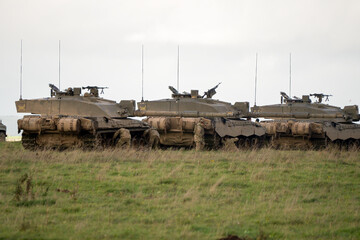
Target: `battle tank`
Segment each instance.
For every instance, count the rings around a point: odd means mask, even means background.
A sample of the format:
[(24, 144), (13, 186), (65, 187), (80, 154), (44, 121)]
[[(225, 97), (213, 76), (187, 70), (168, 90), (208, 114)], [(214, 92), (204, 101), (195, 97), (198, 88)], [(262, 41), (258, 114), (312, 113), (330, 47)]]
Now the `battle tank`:
[[(323, 103), (323, 98), (326, 102), (331, 95), (319, 94), (302, 95), (302, 98), (295, 97), (291, 98), (285, 93), (281, 91), (281, 104), (268, 105), (264, 106), (255, 106), (251, 108), (251, 112), (249, 116), (256, 118), (260, 118), (273, 119), (260, 122), (260, 124), (266, 128), (266, 134), (267, 138), (272, 145), (277, 148), (321, 148), (333, 143), (347, 148), (350, 146), (359, 147), (360, 137), (360, 125), (354, 123), (360, 120), (359, 110), (357, 105), (347, 106), (343, 108), (329, 105)], [(310, 97), (314, 97), (316, 101), (312, 102)]]
[[(124, 100), (117, 103), (111, 100), (107, 100), (99, 97), (99, 90), (103, 91), (104, 87), (90, 86), (79, 88), (69, 88), (64, 91), (60, 91), (56, 86), (49, 84), (51, 91), (50, 97), (41, 99), (22, 100), (16, 101), (17, 112), (22, 113), (29, 113), (37, 115), (28, 115), (18, 120), (18, 128), (19, 134), (22, 129), (22, 144), (24, 148), (32, 150), (36, 149), (53, 148), (61, 149), (66, 148), (80, 148), (87, 149), (100, 148), (112, 146), (124, 146), (141, 144), (145, 144), (146, 140), (144, 134), (149, 130), (149, 126), (145, 123), (141, 121), (128, 118), (135, 112), (135, 100)], [(82, 95), (80, 91), (85, 89), (89, 91)]]
[(6, 127), (2, 122), (2, 120), (0, 120), (0, 142), (5, 141), (6, 139), (6, 135), (7, 137), (6, 132)]
[(167, 147), (183, 147), (201, 149), (215, 149), (220, 147), (229, 141), (234, 143), (239, 147), (259, 147), (263, 142), (265, 135), (265, 128), (258, 124), (241, 118), (249, 112), (249, 102), (237, 102), (233, 105), (229, 103), (213, 99), (212, 98), (219, 84), (200, 95), (198, 90), (191, 90), (190, 94), (187, 92), (179, 93), (174, 87), (168, 86), (172, 93), (172, 98), (152, 101), (144, 101), (138, 102), (138, 109), (134, 115), (141, 117), (146, 116), (145, 122), (158, 131), (159, 135), (160, 145)]

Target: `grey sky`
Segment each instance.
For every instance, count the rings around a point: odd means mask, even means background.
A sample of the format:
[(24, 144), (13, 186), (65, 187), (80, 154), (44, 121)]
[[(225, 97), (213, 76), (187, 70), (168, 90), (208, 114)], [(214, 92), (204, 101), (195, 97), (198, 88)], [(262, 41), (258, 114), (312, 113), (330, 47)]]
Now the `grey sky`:
[(0, 95), (0, 115), (14, 115), (16, 111), (14, 103), (19, 97), (20, 39), (23, 39), (23, 98), (40, 98), (49, 96), (48, 82), (58, 84), (58, 40), (61, 40), (61, 87), (94, 85), (110, 87), (103, 96), (110, 99), (141, 99), (141, 43), (145, 49), (145, 99), (156, 99), (170, 97), (169, 85), (176, 85), (176, 69), (177, 45), (180, 44), (180, 91), (198, 89), (202, 92), (222, 81), (215, 98), (230, 102), (245, 101), (254, 102), (255, 52), (259, 53), (258, 68), (258, 105), (278, 103), (280, 99), (279, 91), (288, 91), (289, 67), (289, 53), (292, 52), (292, 96), (318, 92), (333, 94), (330, 104), (342, 106), (360, 103), (360, 1), (335, 0), (233, 1), (228, 0), (216, 1), (171, 1), (167, 0), (157, 1), (142, 0), (118, 1), (61, 0), (56, 1), (42, 0), (25, 1), (13, 0), (0, 0), (0, 78), (2, 91)]

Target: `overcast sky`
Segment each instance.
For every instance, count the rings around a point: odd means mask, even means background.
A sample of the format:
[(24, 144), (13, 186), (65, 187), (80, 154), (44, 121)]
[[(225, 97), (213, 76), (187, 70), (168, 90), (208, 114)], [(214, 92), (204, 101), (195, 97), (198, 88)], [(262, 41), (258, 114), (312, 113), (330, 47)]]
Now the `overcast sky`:
[(61, 40), (61, 88), (94, 85), (110, 87), (102, 97), (118, 101), (122, 99), (141, 100), (141, 45), (144, 44), (144, 98), (150, 100), (170, 97), (169, 84), (176, 87), (177, 45), (180, 45), (180, 91), (198, 89), (202, 92), (222, 81), (215, 98), (230, 102), (248, 101), (253, 105), (254, 97), (255, 54), (258, 53), (258, 105), (280, 103), (280, 91), (289, 92), (289, 53), (292, 52), (292, 95), (298, 95), (321, 92), (333, 95), (329, 103), (341, 106), (360, 103), (360, 1), (341, 0), (257, 1), (206, 0), (202, 1), (138, 0), (120, 1), (60, 0), (56, 1), (44, 0), (0, 0), (0, 79), (1, 83), (0, 104), (0, 115), (16, 115), (15, 100), (19, 99), (20, 40), (23, 39), (23, 99), (49, 97), (48, 83), (58, 84), (58, 41)]

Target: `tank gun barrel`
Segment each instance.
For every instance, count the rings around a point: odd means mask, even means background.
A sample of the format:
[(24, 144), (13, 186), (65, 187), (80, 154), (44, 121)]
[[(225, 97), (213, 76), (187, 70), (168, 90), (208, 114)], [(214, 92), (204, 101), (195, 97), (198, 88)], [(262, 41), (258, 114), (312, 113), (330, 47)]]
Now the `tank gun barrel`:
[(188, 111), (154, 111), (138, 110), (133, 114), (137, 117), (151, 116), (155, 116), (180, 117), (230, 117), (241, 117), (239, 113), (235, 112), (220, 113), (212, 112), (208, 112)]

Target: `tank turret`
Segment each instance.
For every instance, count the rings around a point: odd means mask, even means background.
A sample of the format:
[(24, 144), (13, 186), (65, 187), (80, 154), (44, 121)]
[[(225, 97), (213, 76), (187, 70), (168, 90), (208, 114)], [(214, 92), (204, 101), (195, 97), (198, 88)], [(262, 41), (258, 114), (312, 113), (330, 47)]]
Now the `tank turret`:
[[(327, 120), (335, 122), (346, 122), (359, 121), (358, 105), (346, 106), (342, 109), (342, 108), (322, 103), (322, 99), (325, 98), (328, 102), (328, 97), (332, 95), (318, 94), (303, 95), (302, 98), (291, 98), (285, 93), (281, 91), (281, 104), (268, 105), (262, 106), (255, 106), (251, 108), (251, 117), (273, 118), (286, 119), (292, 118), (297, 119), (309, 119), (323, 121)], [(311, 101), (310, 96), (314, 96), (317, 100), (314, 102)]]
[[(68, 115), (92, 117), (124, 118), (133, 115), (135, 108), (135, 100), (130, 100), (120, 101), (120, 103), (116, 103), (115, 101), (100, 98), (98, 92), (99, 89), (104, 89), (104, 87), (94, 87), (72, 88), (68, 88), (64, 91), (60, 91), (55, 85), (50, 84), (51, 91), (50, 93), (51, 97), (38, 99), (22, 100), (16, 101), (17, 112), (22, 113), (28, 113), (46, 115)], [(90, 92), (85, 92), (82, 96), (81, 91), (83, 89), (88, 89)]]
[(203, 147), (214, 148), (221, 146), (227, 141), (233, 141), (239, 146), (248, 145), (259, 146), (265, 133), (265, 129), (259, 125), (242, 118), (249, 114), (249, 102), (238, 102), (234, 104), (213, 99), (212, 97), (216, 94), (216, 90), (219, 84), (200, 95), (198, 90), (192, 90), (188, 92), (179, 93), (176, 89), (171, 86), (169, 88), (172, 93), (170, 99), (165, 99), (150, 101), (144, 101), (138, 102), (138, 109), (135, 113), (136, 116), (147, 116), (148, 118), (144, 120), (152, 127), (158, 130), (160, 137), (160, 144), (164, 146), (196, 147), (198, 149), (202, 149)]
[[(149, 128), (146, 123), (128, 118), (134, 114), (135, 106), (135, 100), (120, 101), (118, 104), (114, 101), (105, 99), (99, 97), (99, 90), (103, 91), (104, 87), (91, 86), (83, 87), (68, 88), (64, 91), (60, 91), (56, 86), (50, 84), (50, 97), (39, 99), (22, 100), (16, 101), (17, 112), (22, 113), (29, 113), (37, 115), (30, 115), (18, 120), (18, 126), (19, 132), (23, 130), (22, 137), (22, 142), (24, 147), (29, 149), (42, 148), (55, 148), (78, 147), (89, 148), (109, 146), (116, 146), (120, 142), (130, 144), (130, 143), (145, 142), (143, 134)], [(83, 94), (81, 93), (84, 89), (88, 91)]]
[(212, 98), (216, 93), (215, 89), (220, 85), (219, 84), (205, 92), (201, 97), (198, 90), (191, 90), (191, 93), (186, 92), (180, 93), (170, 85), (169, 88), (172, 92), (171, 99), (166, 99), (150, 101), (143, 101), (138, 103), (138, 109), (135, 114), (137, 116), (169, 116), (192, 117), (219, 117), (240, 118), (248, 115), (249, 111), (249, 102), (237, 102), (233, 105), (230, 103), (212, 99)]

